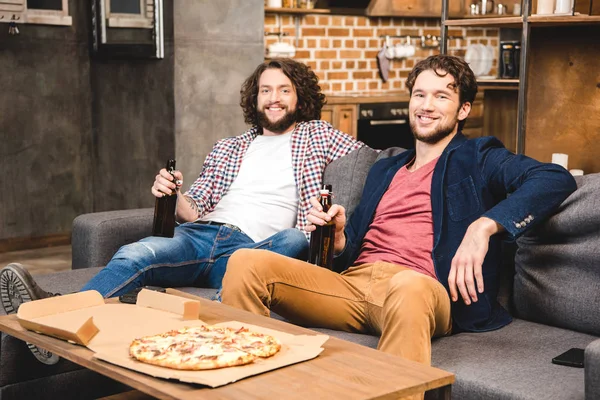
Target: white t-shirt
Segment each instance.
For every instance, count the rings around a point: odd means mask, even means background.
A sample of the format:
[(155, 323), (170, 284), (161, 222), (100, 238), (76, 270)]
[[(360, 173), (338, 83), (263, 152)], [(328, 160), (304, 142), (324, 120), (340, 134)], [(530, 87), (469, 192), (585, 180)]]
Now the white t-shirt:
[(231, 186), (212, 212), (204, 216), (201, 220), (234, 224), (256, 242), (261, 241), (284, 229), (295, 227), (297, 217), (299, 198), (292, 165), (291, 148), (291, 132), (282, 135), (270, 136), (259, 135), (253, 140), (245, 154), (238, 174)]

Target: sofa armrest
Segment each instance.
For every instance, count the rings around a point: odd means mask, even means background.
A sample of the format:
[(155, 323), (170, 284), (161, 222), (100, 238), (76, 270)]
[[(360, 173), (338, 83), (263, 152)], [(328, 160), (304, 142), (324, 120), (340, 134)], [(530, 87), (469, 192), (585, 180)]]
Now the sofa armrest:
[(584, 357), (585, 375), (585, 399), (596, 399), (600, 398), (600, 339), (597, 339), (588, 345), (585, 349)]
[(74, 218), (72, 233), (72, 269), (105, 266), (115, 253), (121, 246), (134, 242), (151, 234), (153, 219), (153, 208), (124, 210), (84, 214)]

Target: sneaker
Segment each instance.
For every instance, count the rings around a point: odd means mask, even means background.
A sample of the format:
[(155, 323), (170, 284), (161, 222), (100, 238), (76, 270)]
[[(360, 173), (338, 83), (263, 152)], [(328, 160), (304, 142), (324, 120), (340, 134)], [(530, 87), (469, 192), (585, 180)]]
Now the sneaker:
[[(22, 303), (58, 295), (47, 292), (41, 289), (27, 270), (17, 263), (12, 263), (0, 270), (0, 301), (7, 315), (8, 314), (15, 314)], [(35, 357), (41, 362), (48, 365), (56, 364), (59, 360), (59, 357), (44, 349), (39, 348), (33, 344), (27, 343), (27, 345)]]

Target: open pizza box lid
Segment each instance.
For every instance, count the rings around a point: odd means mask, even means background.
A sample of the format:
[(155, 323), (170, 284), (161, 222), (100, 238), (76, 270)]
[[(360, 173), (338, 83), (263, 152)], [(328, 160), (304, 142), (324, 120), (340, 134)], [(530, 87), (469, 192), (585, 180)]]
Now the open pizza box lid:
[(127, 368), (153, 376), (218, 387), (251, 376), (314, 358), (323, 351), (322, 345), (329, 337), (325, 335), (295, 335), (235, 321), (224, 322), (216, 325), (234, 328), (245, 327), (254, 331), (271, 335), (279, 339), (282, 345), (281, 350), (275, 355), (266, 359), (260, 359), (248, 365), (203, 371), (182, 371), (143, 363), (129, 357), (129, 346), (134, 339), (145, 336), (157, 334), (180, 328), (202, 325), (200, 301), (174, 295), (147, 290), (143, 290), (139, 293), (136, 305), (111, 303), (107, 304), (97, 291), (89, 291), (49, 298), (22, 304), (17, 315), (19, 323), (26, 329), (52, 336), (84, 346), (95, 352), (94, 357)]

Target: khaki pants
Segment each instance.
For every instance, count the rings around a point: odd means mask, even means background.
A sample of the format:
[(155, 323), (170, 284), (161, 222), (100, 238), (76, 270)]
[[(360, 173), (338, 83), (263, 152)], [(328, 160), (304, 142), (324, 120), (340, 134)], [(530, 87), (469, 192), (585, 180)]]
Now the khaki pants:
[(243, 249), (237, 251), (231, 256), (223, 282), (222, 302), (261, 315), (268, 316), (271, 310), (299, 325), (382, 335), (377, 349), (429, 365), (431, 361), (431, 337), (449, 334), (451, 330), (450, 299), (444, 287), (435, 279), (399, 265), (383, 262), (355, 266), (339, 274), (317, 266), (268, 251)]

